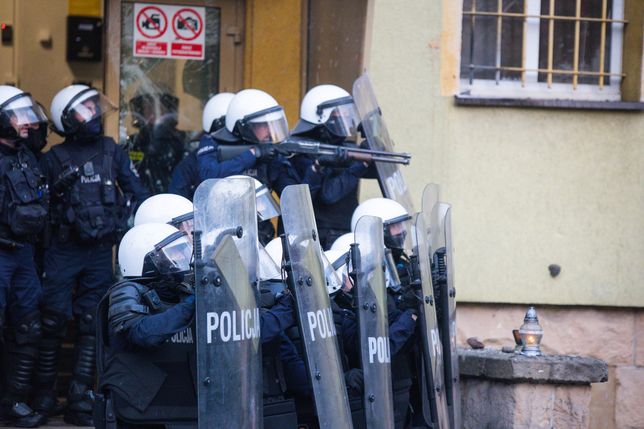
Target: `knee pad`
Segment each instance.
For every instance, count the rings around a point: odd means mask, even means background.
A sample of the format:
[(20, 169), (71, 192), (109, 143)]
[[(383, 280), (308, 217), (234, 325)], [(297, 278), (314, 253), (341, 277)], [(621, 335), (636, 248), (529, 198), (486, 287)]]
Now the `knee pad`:
[(84, 336), (82, 335), (96, 336), (96, 318), (94, 313), (90, 312), (87, 312), (79, 316), (78, 321), (79, 335)]
[(15, 341), (17, 345), (37, 344), (41, 337), (41, 326), (40, 315), (37, 311), (23, 318), (23, 319), (13, 327), (13, 332)]
[(41, 310), (42, 332), (44, 337), (62, 339), (65, 335), (68, 322), (67, 316), (63, 313), (59, 311), (46, 307)]

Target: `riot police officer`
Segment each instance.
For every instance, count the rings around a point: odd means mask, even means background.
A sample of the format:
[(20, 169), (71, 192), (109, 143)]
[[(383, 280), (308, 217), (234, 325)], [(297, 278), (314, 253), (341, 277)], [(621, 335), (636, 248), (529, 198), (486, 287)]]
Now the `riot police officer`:
[[(196, 188), (201, 181), (199, 174), (199, 166), (197, 158), (197, 152), (193, 151), (186, 156), (174, 169), (168, 191), (185, 197), (192, 200)], [(225, 126), (225, 115), (230, 102), (235, 94), (225, 92), (217, 94), (210, 98), (204, 107), (202, 115), (202, 125), (204, 133), (211, 136), (217, 131)]]
[[(350, 218), (358, 203), (358, 187), (360, 179), (369, 173), (369, 164), (362, 161), (349, 161), (339, 164), (337, 160), (326, 160), (322, 158), (315, 162), (314, 168), (322, 175), (321, 184), (318, 192), (312, 194), (317, 227), (322, 248), (329, 249), (332, 243), (341, 235), (350, 231)], [(359, 119), (352, 97), (346, 90), (334, 85), (319, 85), (308, 91), (301, 103), (300, 118), (295, 128), (291, 131), (291, 135), (313, 139), (325, 144), (341, 145), (354, 143), (347, 140), (355, 140)], [(304, 157), (298, 156), (292, 161), (299, 170)]]
[(138, 133), (129, 136), (127, 144), (130, 156), (142, 180), (153, 194), (167, 192), (173, 170), (183, 158), (189, 137), (185, 131), (177, 129), (179, 99), (168, 91), (160, 88), (154, 88), (148, 92), (141, 89), (129, 102), (130, 112), (133, 117), (133, 126), (138, 129)]
[[(225, 126), (211, 136), (207, 134), (202, 137), (197, 155), (201, 180), (241, 174), (255, 178), (268, 187), (268, 191), (274, 191), (279, 195), (286, 186), (299, 183), (308, 183), (312, 190), (317, 189), (320, 178), (312, 167), (312, 162), (298, 174), (289, 161), (278, 153), (278, 144), (288, 138), (288, 124), (283, 109), (272, 96), (263, 91), (255, 89), (246, 89), (236, 94), (230, 102), (225, 119)], [(220, 160), (219, 147), (223, 145), (248, 145), (249, 149), (229, 159)], [(270, 222), (264, 221), (259, 224), (260, 237), (274, 237), (274, 228)], [(264, 239), (261, 244), (267, 244)]]
[(48, 187), (30, 146), (41, 147), (46, 133), (47, 119), (43, 111), (30, 95), (14, 87), (1, 85), (0, 90), (0, 335), (5, 332), (4, 347), (6, 361), (4, 367), (4, 390), (0, 404), (0, 411), (4, 420), (11, 425), (19, 427), (37, 427), (45, 422), (44, 416), (32, 410), (26, 403), (31, 390), (31, 385), (41, 331), (39, 308), (41, 289), (34, 262), (34, 241), (45, 225), (48, 211)]
[(95, 313), (98, 302), (112, 282), (112, 248), (129, 215), (126, 199), (122, 193), (133, 195), (134, 206), (148, 196), (125, 152), (110, 138), (103, 136), (102, 117), (115, 109), (110, 102), (96, 90), (85, 85), (71, 85), (58, 92), (52, 100), (51, 113), (55, 131), (65, 137), (65, 141), (51, 149), (43, 158), (41, 164), (53, 190), (51, 209), (52, 238), (44, 258), (42, 319), (43, 331), (36, 374), (37, 386), (35, 407), (45, 413), (49, 413), (55, 405), (55, 386), (59, 352), (68, 322), (73, 316), (78, 325), (73, 374), (68, 393), (68, 404), (65, 420), (73, 424), (90, 425), (93, 405), (93, 394), (95, 355)]
[(408, 246), (407, 234), (411, 229), (411, 216), (403, 206), (394, 200), (386, 198), (374, 198), (362, 202), (353, 213), (351, 220), (351, 227), (354, 231), (359, 220), (364, 215), (380, 217), (383, 222), (385, 247), (391, 250), (402, 285), (400, 289), (388, 288), (387, 305), (390, 333), (392, 384), (394, 392), (394, 415), (396, 428), (404, 427), (409, 418), (410, 392), (415, 369), (414, 359), (419, 354), (414, 348), (415, 339), (414, 332), (419, 311), (420, 301), (411, 284), (412, 276), (409, 259), (405, 251)]

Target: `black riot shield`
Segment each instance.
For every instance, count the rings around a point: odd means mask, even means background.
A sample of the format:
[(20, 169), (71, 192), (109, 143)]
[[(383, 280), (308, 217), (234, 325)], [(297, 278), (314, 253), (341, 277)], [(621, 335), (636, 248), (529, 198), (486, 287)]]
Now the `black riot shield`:
[[(432, 207), (430, 217), (431, 221), (430, 228), (432, 261), (433, 267), (434, 286), (437, 304), (439, 328), (444, 354), (444, 364), (447, 401), (450, 413), (450, 419), (453, 428), (461, 428), (461, 417), (458, 357), (456, 347), (456, 307), (454, 281), (454, 271), (451, 232), (451, 207), (445, 203), (437, 203)], [(423, 213), (428, 208), (423, 205)]]
[(307, 185), (286, 186), (281, 196), (281, 210), (285, 233), (284, 238), (284, 253), (289, 286), (295, 295), (298, 320), (305, 351), (308, 371), (312, 386), (318, 420), (321, 428), (352, 428), (352, 423), (338, 346), (330, 301), (327, 291), (321, 253), (309, 189)]
[[(394, 144), (390, 137), (369, 78), (366, 72), (355, 81), (352, 88), (354, 102), (358, 111), (367, 143), (370, 149), (375, 150), (394, 152)], [(400, 203), (410, 213), (414, 213), (412, 199), (401, 171), (399, 164), (375, 162), (379, 182), (383, 195)]]
[(413, 236), (414, 244), (414, 254), (412, 259), (414, 280), (420, 285), (422, 299), (420, 317), (420, 326), (423, 360), (423, 379), (424, 387), (429, 394), (433, 424), (435, 428), (444, 429), (449, 428), (449, 419), (444, 384), (443, 359), (443, 349), (440, 340), (431, 275), (427, 231), (422, 213), (418, 213), (415, 218), (415, 224)]
[(355, 244), (352, 249), (352, 259), (357, 281), (354, 295), (357, 299), (361, 352), (361, 359), (364, 378), (364, 409), (367, 429), (394, 428), (391, 370), (391, 356), (389, 342), (387, 303), (385, 280), (383, 226), (381, 218), (370, 216), (362, 216), (355, 227)]
[(257, 301), (256, 281), (257, 265), (257, 230), (254, 185), (252, 179), (213, 179), (202, 182), (196, 191), (194, 198), (196, 324), (197, 344), (198, 428), (203, 429), (235, 427), (261, 428), (263, 424), (262, 415), (262, 374), (260, 344), (260, 313)]

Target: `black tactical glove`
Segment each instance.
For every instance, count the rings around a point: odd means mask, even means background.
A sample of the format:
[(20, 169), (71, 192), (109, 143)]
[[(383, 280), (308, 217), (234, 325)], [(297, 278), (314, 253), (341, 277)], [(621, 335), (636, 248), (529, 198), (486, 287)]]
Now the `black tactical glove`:
[(413, 314), (418, 314), (419, 309), (421, 300), (417, 293), (411, 288), (407, 288), (404, 292), (396, 297), (396, 302), (399, 309), (403, 311), (408, 310), (412, 310)]
[(348, 389), (357, 395), (362, 395), (364, 386), (364, 377), (362, 369), (354, 368), (344, 373), (345, 383)]
[(353, 161), (349, 158), (345, 156), (326, 155), (320, 156), (317, 160), (318, 165), (323, 167), (338, 168), (346, 168), (350, 166)]
[(277, 155), (276, 145), (269, 143), (260, 144), (255, 147), (255, 155), (258, 161), (262, 161), (266, 162), (269, 161)]

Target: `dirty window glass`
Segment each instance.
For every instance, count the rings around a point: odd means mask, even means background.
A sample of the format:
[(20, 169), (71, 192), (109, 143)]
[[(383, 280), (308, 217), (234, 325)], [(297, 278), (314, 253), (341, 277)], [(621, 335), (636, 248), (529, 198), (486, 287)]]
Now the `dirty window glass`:
[[(155, 58), (134, 56), (134, 35), (135, 3), (124, 3), (122, 5), (119, 109), (119, 143), (125, 146), (143, 181), (153, 193), (166, 192), (171, 172), (187, 153), (195, 148), (197, 139), (202, 130), (201, 116), (204, 104), (210, 97), (218, 92), (219, 80), (221, 10), (215, 7), (205, 7), (205, 19), (203, 23), (204, 39), (204, 59), (192, 59)], [(159, 12), (149, 14), (149, 21), (142, 24), (143, 31), (151, 31), (160, 24), (166, 26), (173, 25), (159, 20)], [(198, 17), (187, 15), (181, 24), (196, 26)]]

